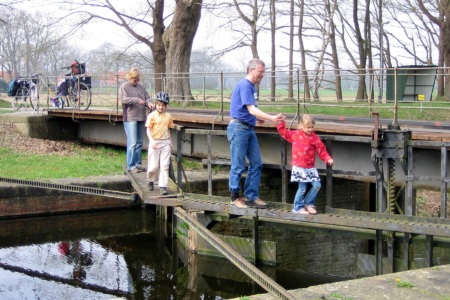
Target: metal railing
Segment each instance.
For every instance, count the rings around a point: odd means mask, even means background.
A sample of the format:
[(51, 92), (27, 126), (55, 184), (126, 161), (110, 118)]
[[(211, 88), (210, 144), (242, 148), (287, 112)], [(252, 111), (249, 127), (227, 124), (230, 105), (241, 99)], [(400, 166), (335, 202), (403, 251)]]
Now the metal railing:
[[(436, 78), (449, 75), (447, 69), (432, 67), (414, 68), (370, 69), (361, 70), (355, 69), (339, 69), (339, 75), (334, 74), (336, 70), (320, 70), (320, 79), (321, 85), (315, 91), (313, 85), (317, 70), (278, 70), (273, 74), (268, 72), (259, 85), (259, 106), (278, 110), (290, 107), (297, 113), (297, 117), (311, 109), (333, 107), (349, 110), (362, 110), (367, 111), (367, 117), (373, 109), (381, 109), (386, 111), (395, 123), (399, 117), (399, 111), (405, 110), (436, 111), (450, 109), (449, 102), (433, 100), (433, 105), (427, 101), (420, 101), (418, 96), (422, 93), (419, 87), (414, 89), (407, 100), (404, 92), (399, 89), (399, 80), (403, 82), (409, 76), (420, 76), (433, 83), (432, 94), (426, 95), (428, 100), (436, 97), (434, 82)], [(173, 94), (170, 95), (173, 105), (180, 104), (205, 108), (213, 108), (221, 110), (217, 118), (222, 118), (229, 104), (233, 88), (246, 75), (242, 72), (228, 72), (194, 73), (174, 74), (141, 74), (141, 81), (151, 96), (156, 93), (155, 86), (157, 81), (162, 83), (163, 90), (167, 91), (170, 82), (174, 80), (187, 80), (190, 87), (190, 96)], [(118, 94), (120, 85), (125, 82), (124, 72), (118, 73), (80, 75), (89, 77), (91, 81), (92, 107), (104, 108), (118, 112), (120, 103)], [(58, 82), (63, 76), (40, 76), (41, 94), (49, 84)], [(363, 99), (357, 99), (357, 89), (360, 76), (364, 76), (366, 85)], [(341, 78), (342, 97), (337, 96), (336, 89), (336, 78)], [(270, 80), (275, 77), (276, 86), (273, 94), (271, 91)], [(51, 93), (47, 94), (47, 109), (52, 107), (49, 101)], [(386, 87), (381, 95), (376, 95), (382, 85)], [(290, 90), (288, 82), (293, 82), (294, 86)], [(363, 74), (357, 73), (363, 70)]]

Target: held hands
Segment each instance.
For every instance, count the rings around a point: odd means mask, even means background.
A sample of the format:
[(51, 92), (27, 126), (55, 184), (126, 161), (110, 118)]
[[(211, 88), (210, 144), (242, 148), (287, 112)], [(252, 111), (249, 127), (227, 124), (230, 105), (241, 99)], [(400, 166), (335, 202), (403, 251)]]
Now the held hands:
[(333, 159), (329, 159), (331, 160), (328, 160), (327, 164), (331, 166), (332, 165), (334, 164), (334, 160)]
[(274, 121), (278, 124), (284, 123), (283, 122), (285, 118), (285, 116), (280, 113), (276, 115), (276, 121)]
[(152, 149), (156, 150), (157, 148), (157, 144), (153, 142), (152, 144), (151, 142), (151, 145)]

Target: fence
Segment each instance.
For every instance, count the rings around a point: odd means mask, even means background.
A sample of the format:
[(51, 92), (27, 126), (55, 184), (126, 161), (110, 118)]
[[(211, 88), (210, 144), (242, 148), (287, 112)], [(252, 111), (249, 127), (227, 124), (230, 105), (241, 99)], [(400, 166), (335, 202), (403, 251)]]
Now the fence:
[[(317, 71), (305, 70), (295, 70), (291, 71), (279, 70), (274, 72), (268, 71), (259, 86), (259, 106), (265, 110), (269, 110), (277, 112), (295, 112), (299, 115), (303, 113), (348, 115), (359, 116), (369, 116), (371, 111), (375, 110), (380, 111), (380, 117), (397, 119), (402, 118), (449, 121), (446, 111), (450, 108), (449, 102), (436, 98), (435, 79), (441, 76), (448, 76), (447, 69), (432, 67), (404, 67), (392, 69), (350, 70), (321, 70)], [(172, 106), (191, 106), (224, 110), (228, 109), (233, 87), (246, 75), (242, 72), (218, 72), (214, 73), (156, 74), (142, 74), (140, 82), (146, 87), (150, 95), (156, 94), (155, 82), (161, 80), (163, 89), (170, 94)], [(120, 109), (120, 102), (118, 94), (120, 85), (126, 81), (124, 74), (110, 74), (97, 75), (91, 74), (87, 75), (91, 78), (92, 108)], [(41, 78), (41, 104), (46, 101), (46, 108), (52, 107), (49, 101), (52, 95), (44, 89), (48, 86), (55, 92), (56, 84), (62, 77), (51, 76)], [(176, 79), (189, 80), (190, 92), (186, 101), (186, 95), (178, 95), (166, 90), (169, 81)], [(358, 93), (360, 77), (364, 75), (365, 88)], [(417, 81), (419, 77), (428, 82), (424, 92), (424, 85)], [(275, 78), (275, 89), (271, 89), (271, 78)], [(337, 86), (341, 87), (342, 93), (337, 92)], [(412, 77), (413, 85), (407, 83)]]

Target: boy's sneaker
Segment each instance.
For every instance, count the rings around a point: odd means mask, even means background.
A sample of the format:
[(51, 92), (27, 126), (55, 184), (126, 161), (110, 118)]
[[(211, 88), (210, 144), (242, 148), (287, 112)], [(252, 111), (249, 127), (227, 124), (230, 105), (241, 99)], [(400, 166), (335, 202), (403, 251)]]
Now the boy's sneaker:
[(306, 208), (302, 208), (298, 210), (298, 214), (305, 214), (306, 215), (310, 213), (306, 210), (304, 209)]
[(168, 195), (168, 193), (167, 188), (165, 188), (161, 187), (160, 190), (160, 194), (163, 195)]
[(154, 183), (152, 182), (147, 182), (148, 187), (150, 191), (153, 191), (154, 189)]
[(261, 208), (267, 208), (268, 206), (268, 204), (261, 199), (259, 198), (254, 201), (257, 205), (261, 206)]
[(299, 211), (294, 209), (290, 212), (295, 213), (297, 213), (298, 215)]
[(129, 169), (129, 173), (133, 174), (138, 173), (145, 172), (141, 170), (140, 169), (136, 167), (134, 168), (130, 170)]
[(246, 208), (249, 206), (247, 206), (245, 201), (243, 200), (241, 199), (243, 198), (238, 198), (238, 199), (230, 203), (232, 204), (229, 205), (232, 205), (238, 208)]
[(146, 172), (147, 170), (147, 169), (141, 166), (137, 166), (136, 168), (142, 172)]
[(315, 208), (313, 207), (315, 206), (307, 206), (305, 207), (306, 209), (309, 213), (310, 214), (317, 214), (317, 212)]
[(247, 200), (249, 201), (245, 201), (245, 203), (248, 207), (255, 208), (263, 209), (267, 208), (267, 204), (259, 198), (253, 201)]

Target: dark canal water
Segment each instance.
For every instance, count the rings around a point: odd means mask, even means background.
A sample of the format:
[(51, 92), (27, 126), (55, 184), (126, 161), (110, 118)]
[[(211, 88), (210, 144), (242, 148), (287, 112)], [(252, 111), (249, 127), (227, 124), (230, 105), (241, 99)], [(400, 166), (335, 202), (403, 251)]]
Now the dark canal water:
[[(266, 292), (256, 284), (231, 263), (224, 259), (191, 254), (182, 247), (176, 239), (171, 237), (170, 225), (164, 222), (156, 213), (154, 207), (141, 210), (139, 209), (8, 220), (0, 220), (0, 299), (109, 299), (118, 298), (138, 300), (143, 299), (224, 299)], [(268, 274), (285, 288), (291, 289), (344, 280), (344, 278), (306, 273), (261, 266), (261, 270)]]

